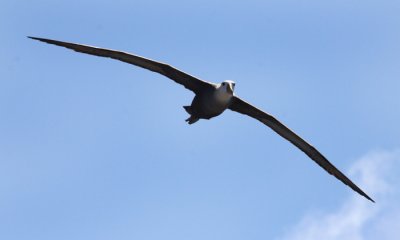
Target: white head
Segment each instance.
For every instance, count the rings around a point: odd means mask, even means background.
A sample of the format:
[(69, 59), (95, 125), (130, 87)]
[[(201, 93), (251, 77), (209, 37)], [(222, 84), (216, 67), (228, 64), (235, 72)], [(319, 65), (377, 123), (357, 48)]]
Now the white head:
[(221, 92), (226, 93), (230, 95), (231, 97), (233, 94), (235, 86), (235, 82), (230, 80), (226, 80), (224, 81), (218, 85), (218, 91), (223, 91)]
[(229, 103), (234, 94), (233, 92), (235, 87), (235, 83), (233, 81), (227, 80), (217, 85), (217, 88), (215, 92), (215, 96), (218, 102), (222, 104), (223, 105), (225, 105)]

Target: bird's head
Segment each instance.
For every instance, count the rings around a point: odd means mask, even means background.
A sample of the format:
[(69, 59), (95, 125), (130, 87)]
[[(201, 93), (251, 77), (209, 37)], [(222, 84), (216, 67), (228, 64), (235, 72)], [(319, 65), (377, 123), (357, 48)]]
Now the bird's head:
[(229, 95), (233, 95), (234, 90), (235, 86), (235, 82), (230, 80), (226, 80), (224, 81), (218, 86), (218, 90), (222, 91), (229, 94)]

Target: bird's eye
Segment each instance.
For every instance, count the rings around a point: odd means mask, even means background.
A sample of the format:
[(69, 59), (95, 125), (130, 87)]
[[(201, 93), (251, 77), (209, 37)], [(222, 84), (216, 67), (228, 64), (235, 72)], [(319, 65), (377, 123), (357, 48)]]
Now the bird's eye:
[(222, 85), (224, 86), (225, 84), (223, 81)]

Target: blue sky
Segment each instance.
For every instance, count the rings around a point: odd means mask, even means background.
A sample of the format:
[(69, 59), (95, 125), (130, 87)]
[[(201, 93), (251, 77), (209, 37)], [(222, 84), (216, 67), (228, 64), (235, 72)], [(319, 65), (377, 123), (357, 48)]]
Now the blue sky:
[[(2, 31), (0, 65), (0, 239), (306, 239), (369, 239), (373, 236), (386, 236), (386, 240), (398, 235), (400, 213), (399, 180), (394, 176), (399, 175), (400, 121), (400, 28), (400, 1), (247, 1), (242, 3), (229, 1), (68, 1), (7, 1), (0, 1), (0, 27)], [(228, 79), (235, 80), (238, 95), (275, 116), (315, 146), (339, 168), (348, 174), (378, 202), (371, 204), (326, 173), (297, 149), (257, 121), (229, 111), (210, 121), (201, 121), (189, 127), (184, 121), (188, 116), (181, 106), (190, 104), (193, 94), (162, 76), (124, 63), (82, 54), (27, 39), (27, 35), (50, 38), (127, 51), (167, 63), (208, 81), (218, 82)], [(338, 228), (336, 222), (345, 219), (353, 219), (351, 223)], [(344, 234), (326, 236), (329, 231)], [(380, 165), (389, 166), (381, 171)]]

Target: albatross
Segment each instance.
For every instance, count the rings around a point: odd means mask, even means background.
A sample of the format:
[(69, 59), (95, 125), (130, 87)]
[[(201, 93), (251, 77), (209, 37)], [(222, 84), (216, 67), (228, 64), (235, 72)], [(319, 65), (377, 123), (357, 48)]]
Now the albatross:
[(36, 37), (27, 37), (29, 38), (51, 44), (71, 49), (77, 52), (115, 59), (161, 74), (192, 91), (195, 96), (190, 106), (182, 106), (190, 116), (185, 120), (188, 124), (192, 124), (201, 119), (210, 119), (221, 114), (227, 109), (249, 116), (259, 121), (269, 127), (279, 135), (293, 144), (326, 171), (335, 177), (356, 192), (373, 202), (375, 201), (371, 198), (330, 162), (315, 148), (271, 115), (248, 103), (240, 98), (234, 93), (235, 85), (234, 81), (227, 80), (220, 83), (213, 83), (202, 80), (177, 69), (165, 63), (159, 62), (133, 54), (125, 52), (66, 42)]

